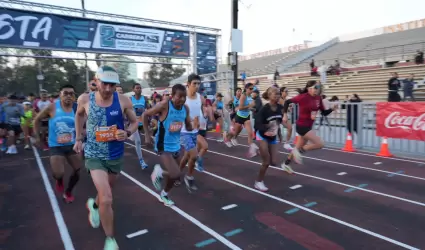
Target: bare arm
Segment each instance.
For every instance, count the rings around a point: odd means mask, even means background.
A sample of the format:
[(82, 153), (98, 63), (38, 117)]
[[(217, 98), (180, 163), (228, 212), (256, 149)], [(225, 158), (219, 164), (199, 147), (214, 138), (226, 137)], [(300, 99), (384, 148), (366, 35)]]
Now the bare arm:
[[(149, 109), (144, 111), (142, 115), (143, 126), (144, 128), (148, 128), (149, 126), (149, 116), (153, 116), (156, 114), (161, 113), (161, 116), (163, 111), (164, 111), (168, 104), (168, 103), (169, 102), (164, 100), (156, 104), (156, 105)], [(145, 137), (151, 137), (149, 129), (145, 129)]]
[(130, 124), (127, 130), (132, 134), (136, 132), (138, 128), (138, 124), (137, 118), (130, 99), (123, 95), (120, 95), (120, 101), (121, 105), (123, 108), (124, 113), (126, 116)]
[(186, 110), (186, 117), (185, 122), (186, 130), (188, 131), (192, 131), (193, 129), (192, 123), (191, 120), (188, 106), (185, 103), (184, 107)]
[(37, 137), (39, 136), (40, 128), (40, 124), (41, 120), (42, 120), (49, 117), (52, 109), (53, 109), (54, 104), (50, 104), (50, 105), (37, 114), (37, 115), (34, 119), (34, 126), (33, 128), (35, 136)]
[(77, 110), (75, 114), (75, 120), (76, 140), (78, 141), (82, 141), (84, 137), (83, 133), (83, 129), (86, 118), (85, 104), (87, 103), (88, 98), (88, 94), (84, 94), (80, 96), (77, 101)]
[(238, 105), (239, 110), (243, 110), (248, 109), (251, 107), (253, 106), (250, 103), (246, 106), (244, 106), (245, 101), (247, 98), (247, 97), (244, 93), (240, 98), (239, 103), (239, 107)]
[[(214, 115), (213, 117), (212, 111), (211, 113), (208, 107), (207, 109), (208, 113), (207, 111), (208, 119), (209, 117), (210, 121), (213, 121), (214, 119)], [(206, 101), (204, 97), (202, 95), (201, 97), (201, 102), (204, 108), (205, 106), (206, 108)]]

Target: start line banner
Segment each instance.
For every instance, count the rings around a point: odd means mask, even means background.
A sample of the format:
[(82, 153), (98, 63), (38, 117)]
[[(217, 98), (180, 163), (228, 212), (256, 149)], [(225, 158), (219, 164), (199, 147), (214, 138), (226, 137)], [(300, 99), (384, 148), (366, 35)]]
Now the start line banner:
[(376, 135), (380, 137), (397, 138), (411, 140), (425, 141), (425, 102), (382, 102), (377, 104), (376, 115)]
[(0, 46), (18, 48), (59, 50), (83, 52), (114, 53), (133, 55), (150, 55), (155, 56), (178, 57), (182, 58), (190, 56), (190, 39), (189, 32), (174, 30), (125, 24), (52, 14), (4, 8), (0, 10)]

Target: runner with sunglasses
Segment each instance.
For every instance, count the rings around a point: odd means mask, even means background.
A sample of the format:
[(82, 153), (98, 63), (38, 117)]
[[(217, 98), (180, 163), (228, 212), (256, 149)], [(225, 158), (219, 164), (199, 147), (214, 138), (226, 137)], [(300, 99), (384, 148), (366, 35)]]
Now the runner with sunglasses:
[[(323, 148), (324, 144), (320, 137), (316, 135), (312, 128), (318, 111), (321, 111), (322, 115), (328, 115), (335, 109), (330, 109), (326, 110), (324, 109), (321, 97), (318, 93), (320, 91), (320, 87), (316, 81), (312, 80), (307, 82), (305, 87), (300, 94), (291, 99), (285, 101), (283, 122), (288, 122), (287, 112), (290, 104), (298, 104), (299, 116), (296, 122), (296, 131), (299, 135), (299, 138), (295, 146), (282, 167), (287, 167), (290, 163), (292, 159), (298, 164), (302, 164), (302, 154), (308, 151), (315, 150)], [(307, 144), (310, 140), (311, 144)]]
[(248, 141), (249, 147), (247, 156), (250, 158), (255, 156), (257, 154), (258, 146), (253, 143), (253, 136), (252, 138), (253, 130), (251, 125), (250, 116), (250, 109), (254, 107), (255, 103), (250, 96), (254, 89), (254, 85), (252, 83), (248, 83), (245, 85), (245, 89), (240, 98), (239, 101), (238, 111), (236, 112), (234, 128), (234, 131), (230, 131), (226, 138), (225, 142), (229, 147), (229, 140), (238, 136), (244, 127), (248, 135)]

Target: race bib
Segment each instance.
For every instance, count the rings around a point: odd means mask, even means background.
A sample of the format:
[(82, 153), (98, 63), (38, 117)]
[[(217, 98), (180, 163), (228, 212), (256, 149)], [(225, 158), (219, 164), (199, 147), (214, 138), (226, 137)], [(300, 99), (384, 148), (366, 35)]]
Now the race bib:
[(116, 140), (116, 139), (115, 135), (117, 130), (117, 126), (115, 125), (108, 127), (98, 127), (96, 131), (95, 130), (96, 140), (98, 142), (108, 142)]
[(270, 136), (274, 136), (277, 135), (279, 127), (277, 123), (275, 122), (277, 121), (271, 121), (269, 124), (269, 126), (266, 133), (270, 134)]
[(10, 124), (20, 124), (20, 118), (10, 118), (8, 119)]
[(175, 121), (177, 122), (173, 122), (170, 124), (169, 131), (172, 132), (179, 132), (181, 130), (183, 123), (181, 122), (179, 122)]
[(57, 143), (62, 144), (66, 144), (71, 142), (73, 137), (74, 136), (70, 133), (63, 133), (65, 134), (61, 134), (57, 135)]

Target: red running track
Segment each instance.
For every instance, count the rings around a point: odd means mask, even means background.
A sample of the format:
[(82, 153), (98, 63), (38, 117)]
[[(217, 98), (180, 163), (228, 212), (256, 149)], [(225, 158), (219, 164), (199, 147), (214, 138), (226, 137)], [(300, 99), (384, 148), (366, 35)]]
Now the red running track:
[[(425, 247), (424, 230), (425, 219), (422, 212), (425, 208), (425, 199), (421, 188), (425, 181), (424, 163), (420, 161), (405, 161), (401, 159), (385, 159), (366, 154), (351, 154), (330, 150), (323, 150), (307, 153), (304, 165), (293, 167), (297, 174), (289, 175), (277, 168), (269, 168), (265, 181), (270, 190), (267, 194), (256, 191), (253, 186), (260, 162), (260, 158), (246, 159), (246, 146), (242, 145), (230, 149), (210, 138), (209, 149), (204, 161), (206, 172), (194, 174), (200, 190), (190, 194), (183, 186), (173, 190), (170, 195), (177, 205), (174, 209), (163, 206), (154, 195), (150, 177), (152, 166), (160, 161), (151, 149), (144, 148), (143, 154), (151, 169), (140, 170), (134, 147), (130, 142), (126, 147), (124, 172), (120, 177), (114, 191), (114, 205), (116, 228), (116, 237), (121, 249), (292, 249), (326, 250), (353, 249), (420, 249)], [(102, 229), (92, 229), (87, 222), (86, 199), (95, 195), (95, 189), (89, 177), (84, 171), (75, 191), (76, 201), (72, 204), (65, 204), (58, 194), (49, 191), (53, 186), (47, 152), (25, 151), (20, 147), (21, 153), (16, 156), (3, 155), (0, 161), (0, 212), (0, 249), (10, 249), (83, 250), (102, 249), (104, 238)], [(127, 239), (127, 235), (143, 230), (145, 234)], [(46, 172), (46, 183), (42, 177), (42, 171)], [(247, 144), (242, 137), (239, 143)], [(232, 205), (227, 211), (221, 208)], [(52, 202), (58, 208), (52, 209)], [(282, 160), (286, 154), (281, 153)]]

